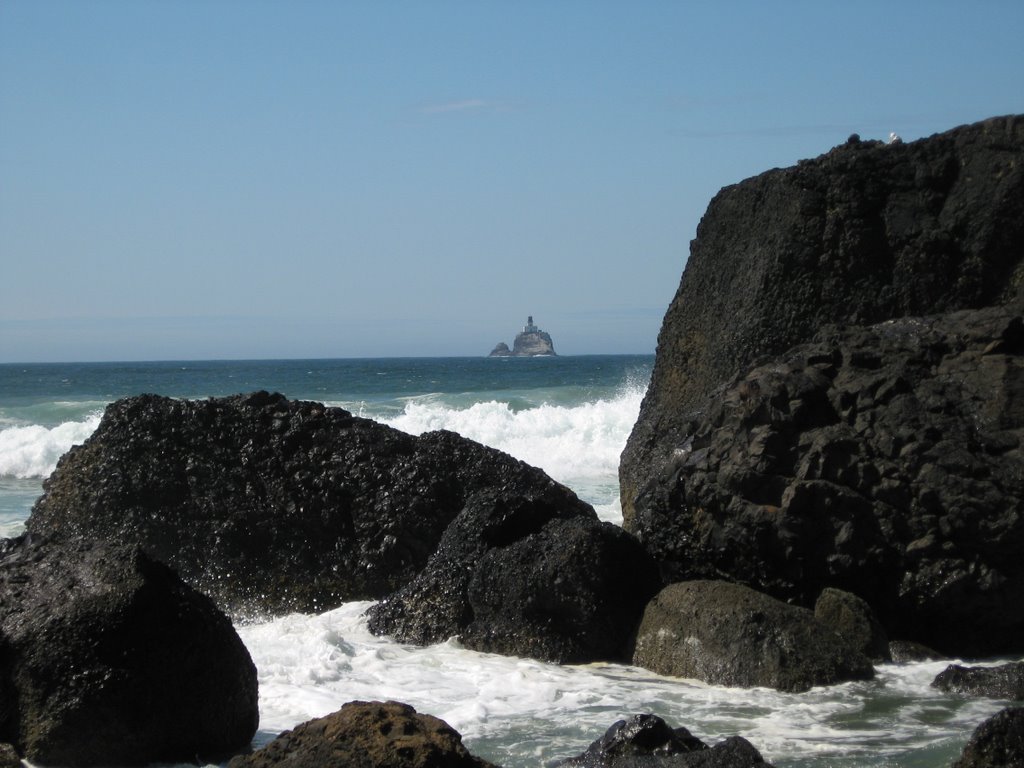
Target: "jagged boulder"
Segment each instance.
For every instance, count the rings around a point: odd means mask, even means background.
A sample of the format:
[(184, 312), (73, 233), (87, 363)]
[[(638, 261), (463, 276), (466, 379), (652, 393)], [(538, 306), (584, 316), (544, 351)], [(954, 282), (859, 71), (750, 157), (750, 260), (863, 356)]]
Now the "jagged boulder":
[(256, 669), (227, 617), (209, 599), (184, 584), (169, 568), (150, 559), (136, 547), (95, 542), (61, 545), (22, 538), (0, 544), (0, 741), (13, 743), (24, 757), (36, 764), (70, 766), (133, 765), (222, 760), (247, 747), (258, 725)]
[(1009, 708), (1001, 711), (978, 726), (965, 746), (961, 755), (951, 768), (1024, 768), (1024, 708)]
[(442, 720), (429, 715), (418, 714), (412, 706), (396, 702), (367, 702), (357, 701), (345, 704), (335, 713), (302, 724), (282, 734), (266, 746), (248, 755), (236, 757), (230, 761), (229, 768), (271, 768), (284, 765), (294, 768), (494, 768), (491, 763), (471, 755), (462, 743), (460, 734)]
[(438, 550), (423, 571), (411, 583), (369, 609), (369, 629), (378, 634), (388, 634), (405, 643), (428, 644), (458, 635), (464, 645), (472, 649), (570, 663), (623, 658), (630, 638), (646, 602), (660, 586), (656, 566), (636, 540), (616, 526), (578, 516), (565, 516), (558, 499), (551, 495), (517, 496), (482, 494), (471, 500), (445, 533)]
[(695, 737), (685, 728), (671, 729), (664, 720), (654, 715), (643, 714), (614, 723), (604, 735), (592, 743), (583, 754), (556, 763), (559, 768), (771, 768), (756, 749), (744, 738), (736, 736), (730, 737), (711, 747)]
[(665, 316), (650, 386), (620, 464), (622, 504), (626, 528), (635, 525), (634, 500), (687, 440), (687, 422), (709, 394), (763, 356), (779, 354), (810, 339), (826, 323), (867, 325), (899, 317), (939, 313), (1004, 303), (1020, 292), (1024, 263), (1024, 116), (1007, 116), (964, 126), (919, 141), (890, 145), (852, 139), (824, 155), (789, 168), (773, 170), (721, 190), (711, 202), (698, 227), (680, 286)]
[(63, 456), (26, 524), (29, 531), (68, 540), (92, 537), (137, 544), (178, 571), (184, 579), (235, 615), (323, 611), (351, 599), (380, 598), (409, 582), (427, 562), (446, 528), (475, 493), (495, 490), (499, 495), (542, 494), (559, 515), (597, 518), (592, 509), (540, 470), (450, 432), (433, 432), (417, 437), (318, 403), (291, 401), (278, 394), (258, 393), (190, 402), (151, 395), (122, 399), (109, 406), (93, 436)]
[(994, 308), (890, 321), (875, 326), (824, 329), (814, 342), (797, 347), (734, 378), (684, 424), (672, 459), (637, 497), (632, 528), (661, 565), (666, 580), (729, 577), (783, 599), (810, 606), (825, 587), (836, 586), (866, 599), (891, 636), (917, 641), (954, 656), (1024, 651), (1024, 451), (1024, 324), (1019, 307)]
[(1015, 701), (1024, 701), (1024, 662), (1014, 662), (991, 667), (965, 667), (961, 665), (950, 665), (935, 678), (931, 686), (947, 692)]
[(871, 678), (874, 671), (869, 659), (834, 629), (818, 621), (810, 610), (786, 604), (742, 585), (712, 581), (694, 581), (671, 584), (661, 591), (646, 608), (636, 637), (632, 663), (662, 674), (691, 678), (726, 686), (763, 686), (791, 692), (805, 691), (814, 686)]

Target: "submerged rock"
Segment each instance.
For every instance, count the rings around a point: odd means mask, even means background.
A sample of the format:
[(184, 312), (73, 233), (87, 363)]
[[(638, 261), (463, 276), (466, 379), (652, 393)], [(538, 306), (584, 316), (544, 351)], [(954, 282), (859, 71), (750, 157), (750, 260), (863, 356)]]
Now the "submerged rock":
[(1024, 662), (1015, 662), (992, 667), (966, 667), (959, 665), (950, 665), (934, 679), (932, 686), (944, 691), (991, 698), (1024, 701)]
[(1007, 116), (967, 125), (918, 141), (885, 146), (879, 142), (848, 142), (817, 158), (786, 169), (775, 169), (721, 190), (711, 202), (698, 227), (680, 285), (663, 321), (651, 382), (619, 467), (626, 528), (634, 524), (636, 497), (685, 442), (687, 421), (713, 391), (766, 355), (776, 355), (811, 338), (826, 323), (869, 325), (894, 318), (939, 313), (1005, 303), (1021, 293), (1024, 273), (1024, 116)]
[(976, 728), (958, 760), (954, 764), (951, 768), (1024, 768), (1024, 708), (1009, 708), (1003, 710), (984, 722)]
[(771, 768), (753, 746), (741, 737), (730, 737), (711, 747), (695, 737), (685, 728), (672, 729), (658, 716), (643, 713), (615, 723), (581, 755), (557, 763), (558, 768), (750, 768), (756, 766)]
[(811, 605), (823, 589), (832, 585), (857, 594), (870, 605), (890, 635), (924, 643), (950, 655), (989, 655), (1024, 649), (1024, 450), (1024, 321), (1019, 307), (997, 307), (841, 329), (824, 329), (814, 342), (797, 347), (734, 378), (683, 425), (674, 457), (636, 498), (632, 528), (661, 565), (665, 581), (726, 576), (796, 604)]
[(284, 765), (295, 768), (495, 768), (491, 763), (472, 756), (462, 743), (460, 734), (445, 722), (433, 716), (420, 714), (411, 706), (396, 702), (356, 702), (345, 703), (339, 711), (325, 717), (312, 720), (282, 734), (266, 746), (249, 755), (236, 757), (230, 761), (229, 768), (270, 768)]
[(258, 724), (256, 669), (228, 619), (204, 596), (187, 586), (167, 567), (150, 559), (136, 547), (98, 543), (59, 545), (22, 538), (0, 545), (0, 740), (14, 743), (24, 757), (36, 764), (70, 766), (133, 765), (222, 760), (248, 746)]
[(697, 679), (713, 684), (744, 687), (763, 686), (791, 692), (805, 691), (814, 686), (871, 678), (874, 670), (868, 658), (835, 630), (818, 621), (810, 610), (789, 605), (741, 585), (712, 581), (697, 581), (672, 584), (661, 591), (647, 606), (636, 637), (632, 663), (662, 674)]
[(576, 515), (566, 516), (558, 500), (549, 495), (517, 496), (496, 493), (480, 495), (470, 501), (446, 532), (437, 551), (420, 575), (404, 588), (369, 609), (370, 629), (377, 634), (388, 634), (403, 642), (426, 644), (457, 636), (470, 649), (570, 663), (623, 658), (630, 638), (646, 602), (660, 585), (655, 565), (636, 540), (616, 526)]
[(192, 402), (145, 394), (111, 403), (92, 437), (63, 456), (26, 524), (27, 530), (71, 541), (92, 537), (137, 544), (178, 571), (184, 579), (236, 615), (323, 611), (348, 600), (379, 598), (408, 583), (427, 562), (449, 524), (475, 494), (485, 491), (513, 497), (526, 494), (543, 495), (553, 515), (597, 518), (592, 509), (542, 471), (451, 432), (433, 432), (416, 437), (320, 403), (290, 401), (279, 394), (257, 393)]

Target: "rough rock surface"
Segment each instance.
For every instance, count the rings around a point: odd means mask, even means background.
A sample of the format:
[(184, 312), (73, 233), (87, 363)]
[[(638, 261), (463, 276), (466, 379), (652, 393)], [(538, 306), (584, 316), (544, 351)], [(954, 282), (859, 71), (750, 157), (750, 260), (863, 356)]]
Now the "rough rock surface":
[(547, 332), (541, 331), (517, 334), (514, 340), (512, 351), (512, 356), (548, 356), (555, 355), (552, 338)]
[(0, 768), (21, 768), (22, 763), (13, 745), (5, 743), (0, 743)]
[(427, 562), (446, 528), (474, 493), (497, 488), (500, 494), (542, 494), (559, 515), (597, 517), (591, 508), (540, 470), (450, 432), (434, 432), (415, 437), (338, 409), (261, 392), (192, 402), (145, 394), (111, 403), (94, 435), (60, 459), (26, 525), (29, 531), (67, 539), (90, 537), (135, 543), (176, 569), (186, 581), (214, 598), (224, 609), (236, 615), (324, 611), (346, 600), (378, 598), (409, 582)]
[(890, 641), (889, 650), (891, 661), (898, 663), (905, 663), (921, 661), (929, 661), (942, 660), (948, 657), (924, 645), (910, 641)]
[(995, 308), (897, 320), (873, 326), (823, 330), (817, 339), (734, 378), (683, 425), (672, 461), (637, 497), (632, 528), (661, 565), (666, 581), (694, 578), (722, 578), (742, 582), (780, 598), (810, 606), (824, 587), (835, 586), (859, 595), (873, 608), (890, 636), (924, 643), (950, 655), (987, 655), (1024, 650), (1024, 453), (1024, 321), (1018, 308)]
[(494, 348), (489, 355), (489, 357), (505, 357), (512, 356), (512, 351), (505, 342), (499, 342)]
[(370, 629), (377, 634), (389, 634), (404, 642), (430, 644), (458, 634), (462, 643), (472, 649), (570, 663), (622, 658), (645, 604), (660, 586), (655, 564), (634, 538), (615, 526), (577, 515), (567, 516), (560, 499), (552, 494), (515, 497), (504, 492), (475, 496), (447, 530), (434, 556), (413, 582), (369, 609)]
[(934, 679), (932, 686), (943, 691), (1015, 701), (1024, 701), (1024, 662), (1015, 662), (992, 667), (966, 667), (959, 665), (950, 665)]
[(1009, 708), (1001, 711), (978, 726), (965, 746), (961, 756), (951, 768), (1024, 768), (1024, 708)]
[(761, 686), (792, 692), (807, 691), (810, 687), (873, 677), (873, 668), (868, 658), (832, 629), (820, 623), (809, 609), (788, 605), (742, 585), (711, 581), (671, 583), (648, 604), (636, 637), (633, 663), (661, 674), (697, 679), (713, 684), (744, 687)]
[(685, 439), (685, 423), (713, 390), (764, 355), (777, 355), (809, 339), (826, 323), (874, 324), (889, 319), (1005, 303), (1021, 289), (1024, 254), (1024, 116), (991, 118), (918, 141), (892, 145), (852, 140), (822, 156), (790, 168), (773, 170), (720, 191), (702, 217), (678, 291), (663, 320), (651, 383), (620, 465), (622, 504), (627, 528), (633, 523), (635, 497)]
[(62, 546), (22, 538), (0, 542), (0, 740), (14, 744), (25, 757), (37, 764), (66, 766), (141, 765), (157, 762), (219, 761), (248, 746), (258, 724), (256, 669), (227, 617), (207, 598), (184, 584), (169, 568), (148, 558), (138, 548), (96, 543)]
[(755, 748), (742, 737), (731, 737), (710, 748), (684, 728), (671, 729), (661, 718), (654, 715), (643, 714), (615, 723), (581, 755), (556, 763), (559, 768), (744, 768), (755, 766), (768, 766)]
[(889, 641), (884, 629), (867, 603), (856, 595), (833, 588), (825, 588), (814, 605), (814, 617), (822, 624), (835, 632), (873, 661), (891, 661)]
[(429, 715), (418, 714), (411, 706), (396, 702), (357, 702), (348, 703), (331, 715), (306, 722), (282, 734), (265, 747), (248, 755), (236, 757), (230, 761), (229, 768), (271, 768), (278, 765), (293, 768), (494, 768), (490, 763), (472, 756), (462, 744), (460, 734), (442, 720)]

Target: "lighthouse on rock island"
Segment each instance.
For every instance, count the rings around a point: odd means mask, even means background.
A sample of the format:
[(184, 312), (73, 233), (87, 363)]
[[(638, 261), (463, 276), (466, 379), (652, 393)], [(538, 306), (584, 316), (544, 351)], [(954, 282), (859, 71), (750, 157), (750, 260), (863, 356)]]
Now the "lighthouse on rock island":
[(543, 331), (534, 324), (532, 315), (530, 315), (524, 328), (515, 339), (511, 350), (505, 342), (500, 342), (491, 352), (489, 356), (494, 357), (511, 357), (556, 356), (551, 337), (547, 332)]

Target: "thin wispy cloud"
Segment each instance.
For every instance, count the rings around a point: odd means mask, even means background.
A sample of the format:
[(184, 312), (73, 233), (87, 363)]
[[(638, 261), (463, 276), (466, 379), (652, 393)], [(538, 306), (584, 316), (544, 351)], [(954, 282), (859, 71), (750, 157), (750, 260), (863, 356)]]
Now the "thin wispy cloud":
[(433, 115), (442, 114), (473, 113), (492, 113), (507, 111), (508, 107), (504, 103), (479, 99), (466, 99), (426, 104), (420, 107), (418, 111), (422, 114)]

